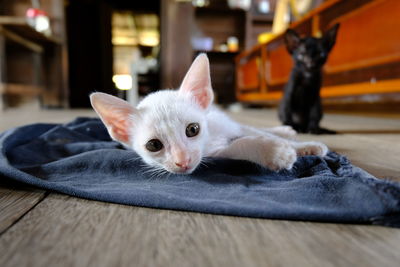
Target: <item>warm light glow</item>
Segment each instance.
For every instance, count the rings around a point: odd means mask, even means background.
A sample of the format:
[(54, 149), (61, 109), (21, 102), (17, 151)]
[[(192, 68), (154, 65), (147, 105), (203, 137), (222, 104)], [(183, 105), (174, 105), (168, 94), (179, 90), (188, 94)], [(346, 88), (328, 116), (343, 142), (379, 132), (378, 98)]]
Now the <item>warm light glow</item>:
[(37, 16), (36, 19), (36, 23), (35, 27), (37, 31), (42, 32), (48, 30), (50, 26), (49, 19), (48, 17), (44, 16)]
[(137, 38), (135, 37), (119, 36), (117, 36), (112, 38), (112, 44), (116, 46), (120, 45), (121, 46), (134, 46), (138, 44)]
[(112, 79), (118, 89), (123, 90), (130, 90), (132, 87), (132, 79), (131, 75), (123, 74), (125, 75), (114, 75)]
[(153, 31), (147, 30), (149, 31), (144, 31), (139, 34), (139, 43), (144, 46), (149, 46), (153, 47), (158, 45), (159, 43), (159, 35), (157, 31)]

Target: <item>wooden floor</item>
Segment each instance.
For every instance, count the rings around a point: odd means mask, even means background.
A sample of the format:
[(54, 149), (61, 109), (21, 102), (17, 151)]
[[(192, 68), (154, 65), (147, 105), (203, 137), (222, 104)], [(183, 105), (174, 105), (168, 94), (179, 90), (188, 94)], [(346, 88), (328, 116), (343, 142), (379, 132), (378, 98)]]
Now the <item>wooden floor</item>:
[[(142, 208), (85, 200), (5, 182), (0, 182), (0, 266), (193, 266), (398, 266), (400, 262), (400, 229), (375, 226), (349, 225), (244, 218)], [(323, 122), (324, 126), (341, 131), (343, 134), (332, 136), (300, 136), (305, 140), (319, 140), (325, 142), (331, 149), (348, 156), (352, 162), (379, 177), (400, 180), (400, 118), (384, 118), (327, 114)], [(94, 116), (93, 112), (80, 110), (70, 111), (53, 110), (43, 111), (25, 108), (0, 113), (0, 131), (23, 124), (38, 122), (66, 122), (79, 115)], [(231, 115), (242, 122), (262, 127), (278, 125), (275, 110), (244, 110), (243, 112)]]

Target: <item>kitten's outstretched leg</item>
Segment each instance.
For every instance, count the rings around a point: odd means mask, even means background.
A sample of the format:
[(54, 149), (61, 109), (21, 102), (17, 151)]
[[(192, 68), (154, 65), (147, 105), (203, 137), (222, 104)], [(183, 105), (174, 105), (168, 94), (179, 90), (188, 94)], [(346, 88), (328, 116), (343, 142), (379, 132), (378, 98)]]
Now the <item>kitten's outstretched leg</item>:
[(297, 133), (291, 126), (283, 125), (285, 126), (280, 126), (269, 128), (262, 128), (262, 130), (284, 138), (286, 139), (290, 139), (294, 140), (297, 134)]
[(310, 141), (308, 142), (291, 142), (293, 146), (296, 150), (298, 156), (303, 156), (312, 155), (324, 157), (327, 154), (328, 150), (327, 146), (322, 143), (318, 142)]
[(263, 135), (261, 136), (246, 136), (236, 139), (227, 147), (216, 152), (211, 156), (221, 157), (225, 157), (233, 159), (240, 159), (252, 161), (276, 171), (283, 169), (291, 169), (293, 165), (296, 161), (298, 156), (314, 155), (323, 157), (327, 154), (328, 150), (327, 146), (321, 143), (312, 141), (308, 142), (298, 142), (290, 140), (286, 140), (282, 138), (274, 136)]
[(290, 142), (296, 150), (298, 156), (314, 155), (323, 157), (328, 153), (328, 148), (325, 144), (318, 142), (313, 141), (303, 142), (295, 141), (297, 133), (291, 126), (278, 126), (271, 128), (266, 128), (262, 129), (269, 133), (271, 133), (280, 137), (290, 140)]
[(246, 136), (234, 140), (228, 147), (216, 152), (213, 156), (247, 160), (260, 164), (276, 171), (283, 169), (291, 169), (296, 160), (297, 160), (296, 151), (289, 141), (277, 137), (257, 136)]
[(257, 128), (245, 125), (241, 125), (242, 132), (244, 136), (262, 136), (272, 134), (286, 139), (293, 140), (295, 139), (297, 133), (296, 132), (291, 126), (280, 126), (268, 128)]

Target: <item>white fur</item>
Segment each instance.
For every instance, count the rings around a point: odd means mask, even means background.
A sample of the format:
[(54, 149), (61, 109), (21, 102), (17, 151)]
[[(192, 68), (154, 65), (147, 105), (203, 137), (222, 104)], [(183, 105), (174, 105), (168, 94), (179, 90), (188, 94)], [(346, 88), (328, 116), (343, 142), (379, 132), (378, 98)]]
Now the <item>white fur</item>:
[[(211, 104), (213, 97), (209, 75), (209, 64), (206, 55), (200, 55), (193, 63), (179, 90), (164, 90), (153, 93), (144, 98), (135, 109), (127, 103), (123, 104), (112, 96), (101, 93), (95, 93), (91, 95), (92, 104), (106, 125), (112, 137), (135, 150), (148, 165), (156, 169), (162, 169), (172, 173), (182, 173), (189, 174), (197, 168), (204, 157), (225, 157), (235, 159), (242, 159), (252, 161), (274, 170), (291, 169), (298, 155), (312, 155), (325, 156), (328, 150), (324, 144), (316, 142), (298, 142), (293, 140), (296, 133), (293, 129), (287, 126), (283, 126), (267, 129), (259, 129), (243, 125), (231, 120), (228, 116)], [(159, 139), (165, 147), (157, 152), (149, 152), (145, 146), (150, 139)], [(194, 122), (200, 124), (200, 131), (198, 135), (193, 137), (187, 137), (185, 133), (187, 125)], [(129, 136), (129, 141), (122, 142), (116, 136)], [(187, 163), (187, 167), (183, 169), (178, 165), (183, 162)], [(114, 111), (116, 105), (121, 105), (121, 111)], [(112, 123), (116, 118), (121, 118), (121, 123)]]
[[(204, 150), (209, 139), (208, 132), (208, 122), (206, 114), (203, 110), (183, 96), (179, 95), (178, 91), (164, 90), (149, 95), (138, 105), (137, 109), (140, 115), (140, 120), (135, 121), (134, 126), (131, 130), (131, 146), (143, 159), (149, 165), (161, 167), (170, 172), (178, 173), (181, 172), (179, 167), (175, 165), (177, 151), (183, 151), (191, 160), (191, 165), (187, 172), (192, 172), (199, 164), (204, 154)], [(201, 125), (200, 134), (190, 138), (186, 137), (185, 132), (187, 125), (195, 121)], [(158, 139), (163, 143), (164, 147), (160, 152), (150, 152), (145, 148), (145, 144), (152, 139)]]

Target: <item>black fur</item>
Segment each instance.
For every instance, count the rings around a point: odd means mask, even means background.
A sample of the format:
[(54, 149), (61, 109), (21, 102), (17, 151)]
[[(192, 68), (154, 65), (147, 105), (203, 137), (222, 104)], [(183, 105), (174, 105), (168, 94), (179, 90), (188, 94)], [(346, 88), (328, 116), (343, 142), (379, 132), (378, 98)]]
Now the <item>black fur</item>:
[(332, 134), (336, 132), (330, 130), (321, 128), (319, 125), (323, 115), (319, 91), (322, 83), (322, 68), (330, 51), (334, 45), (339, 24), (336, 24), (324, 34), (322, 38), (307, 37), (302, 38), (292, 29), (287, 30), (285, 34), (285, 40), (286, 46), (294, 61), (294, 65), (288, 82), (285, 87), (284, 95), (279, 108), (279, 118), (283, 124), (292, 126), (295, 130), (301, 133), (324, 134)]

